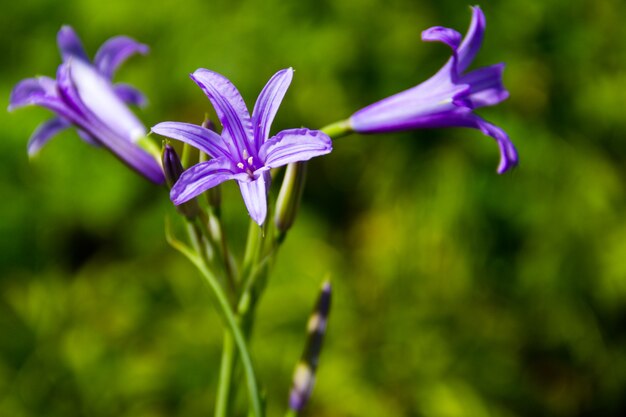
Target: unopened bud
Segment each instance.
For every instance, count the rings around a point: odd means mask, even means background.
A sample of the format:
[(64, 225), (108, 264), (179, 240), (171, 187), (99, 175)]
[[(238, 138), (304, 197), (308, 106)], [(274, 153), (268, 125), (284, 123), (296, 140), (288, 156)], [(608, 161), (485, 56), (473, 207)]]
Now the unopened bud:
[(205, 118), (201, 125), (201, 126), (210, 130), (217, 133), (216, 127), (215, 125), (209, 117), (208, 114), (205, 114)]
[(287, 232), (294, 223), (300, 204), (306, 178), (307, 162), (296, 162), (288, 165), (285, 174), (280, 190), (276, 205), (275, 223), (278, 231), (283, 235)]
[[(167, 184), (169, 188), (172, 188), (182, 174), (184, 170), (178, 155), (172, 146), (166, 143), (163, 147), (162, 154), (162, 158), (163, 168)], [(193, 199), (180, 205), (176, 206), (178, 211), (189, 219), (191, 219), (197, 216), (199, 212), (199, 208), (197, 200)]]
[(165, 144), (163, 148), (162, 155), (163, 167), (167, 184), (170, 189), (174, 185), (184, 170), (179, 157), (173, 147), (169, 144)]
[(307, 403), (311, 395), (315, 380), (315, 375), (321, 350), (331, 303), (331, 286), (328, 280), (322, 286), (319, 297), (307, 324), (307, 342), (301, 358), (294, 371), (292, 388), (290, 392), (289, 401), (289, 407), (296, 412), (300, 411)]

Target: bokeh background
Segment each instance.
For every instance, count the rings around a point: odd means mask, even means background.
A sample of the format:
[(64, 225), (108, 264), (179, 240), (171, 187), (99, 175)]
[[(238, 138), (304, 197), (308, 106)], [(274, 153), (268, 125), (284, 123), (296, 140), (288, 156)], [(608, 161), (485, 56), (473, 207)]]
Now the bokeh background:
[[(423, 416), (427, 417), (540, 416), (626, 416), (626, 216), (625, 212), (626, 6), (618, 0), (528, 2), (528, 0), (482, 1), (489, 29), (475, 66), (506, 62), (505, 82), (512, 96), (504, 104), (478, 112), (510, 133), (522, 157), (517, 171), (496, 176), (497, 147), (478, 131), (457, 128), (339, 139), (331, 156), (312, 162), (300, 217), (285, 244), (259, 312), (252, 350), (267, 397), (270, 417), (283, 413), (293, 367), (302, 349), (305, 323), (322, 278), (332, 276), (335, 301), (314, 395), (304, 416)], [(186, 261), (167, 246), (163, 236), (165, 217), (175, 215), (165, 193), (128, 170), (107, 153), (95, 150), (69, 131), (56, 138), (31, 162), (24, 147), (30, 134), (49, 113), (35, 108), (0, 115), (0, 417), (60, 416), (117, 417), (204, 416), (212, 414), (221, 344), (221, 323), (210, 303), (209, 290)], [(443, 45), (421, 43), (420, 30), (439, 24), (465, 32), (470, 20), (469, 4), (452, 0), (151, 1), (4, 1), (0, 18), (0, 94), (6, 105), (13, 84), (35, 74), (54, 75), (59, 59), (54, 36), (63, 23), (75, 27), (91, 56), (110, 35), (127, 34), (152, 46), (150, 55), (129, 60), (115, 78), (138, 86), (149, 96), (150, 106), (139, 114), (148, 126), (164, 120), (200, 122), (211, 105), (187, 75), (200, 66), (213, 69), (233, 79), (250, 106), (273, 72), (292, 65), (296, 70), (294, 81), (274, 124), (273, 131), (296, 126), (321, 127), (379, 99), (425, 80), (445, 62), (450, 51)], [(224, 209), (230, 241), (241, 252), (248, 217), (233, 183), (224, 188)]]

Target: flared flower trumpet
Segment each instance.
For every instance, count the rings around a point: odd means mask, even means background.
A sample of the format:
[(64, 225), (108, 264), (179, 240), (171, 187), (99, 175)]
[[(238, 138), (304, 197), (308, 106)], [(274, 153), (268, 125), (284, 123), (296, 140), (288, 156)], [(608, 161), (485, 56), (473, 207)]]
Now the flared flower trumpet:
[(89, 60), (78, 37), (71, 27), (65, 26), (58, 32), (57, 41), (64, 62), (58, 68), (56, 80), (45, 76), (23, 80), (16, 85), (12, 92), (10, 99), (9, 111), (28, 105), (37, 105), (53, 111), (57, 116), (39, 126), (30, 138), (28, 145), (28, 152), (31, 156), (37, 153), (50, 139), (62, 130), (74, 126), (83, 140), (94, 145), (105, 147), (126, 164), (148, 179), (156, 183), (162, 183), (164, 179), (162, 170), (156, 159), (137, 145), (137, 141), (146, 135), (146, 128), (125, 104), (141, 105), (146, 102), (144, 97), (137, 89), (125, 84), (112, 84), (111, 79), (115, 71), (124, 60), (135, 53), (147, 53), (148, 47), (124, 36), (114, 37), (105, 42), (96, 54), (93, 65)]
[(495, 105), (506, 99), (509, 95), (502, 82), (503, 63), (481, 68), (465, 73), (481, 46), (485, 29), (485, 16), (477, 5), (472, 8), (472, 20), (465, 38), (453, 29), (441, 27), (432, 27), (422, 32), (422, 40), (443, 42), (452, 49), (452, 56), (442, 68), (430, 79), (410, 89), (384, 99), (354, 113), (350, 119), (351, 128), (358, 133), (378, 133), (422, 128), (465, 127), (479, 129), (486, 135), (493, 137), (499, 146), (501, 157), (497, 172), (503, 173), (518, 163), (518, 156), (514, 146), (505, 132), (500, 128), (482, 119), (473, 112), (477, 108)]
[(293, 70), (289, 68), (277, 72), (268, 82), (258, 97), (251, 116), (239, 92), (233, 84), (222, 75), (206, 69), (197, 69), (190, 77), (203, 90), (212, 104), (223, 127), (221, 135), (198, 125), (176, 122), (164, 122), (152, 127), (152, 131), (160, 135), (185, 142), (210, 156), (210, 160), (193, 166), (184, 172), (171, 190), (170, 196), (175, 205), (179, 205), (225, 181), (233, 179), (238, 182), (245, 204), (252, 219), (261, 226), (264, 222), (267, 214), (267, 194), (270, 183), (269, 170), (294, 162), (305, 161), (332, 151), (331, 139), (322, 132), (303, 128), (284, 130), (269, 139), (270, 127), (293, 76)]

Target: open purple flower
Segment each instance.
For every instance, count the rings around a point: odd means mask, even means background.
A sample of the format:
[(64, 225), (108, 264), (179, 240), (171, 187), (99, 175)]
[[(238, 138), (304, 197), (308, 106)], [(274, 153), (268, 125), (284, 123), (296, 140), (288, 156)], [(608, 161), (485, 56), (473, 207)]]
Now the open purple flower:
[(265, 220), (267, 212), (267, 192), (270, 182), (269, 169), (304, 160), (329, 153), (332, 149), (331, 139), (322, 132), (303, 128), (285, 130), (268, 139), (270, 127), (293, 76), (293, 70), (289, 68), (277, 72), (268, 82), (258, 97), (251, 117), (240, 94), (234, 85), (222, 75), (206, 69), (198, 69), (190, 76), (209, 98), (223, 127), (221, 135), (198, 125), (175, 122), (163, 122), (153, 127), (152, 132), (190, 144), (213, 158), (187, 169), (172, 188), (170, 196), (174, 204), (178, 205), (227, 180), (237, 180), (245, 203), (252, 219), (261, 226)]
[(135, 143), (146, 134), (146, 129), (125, 103), (140, 105), (145, 104), (145, 99), (139, 91), (126, 84), (112, 84), (111, 79), (118, 66), (127, 58), (135, 53), (147, 53), (148, 47), (124, 36), (114, 37), (105, 42), (98, 51), (92, 65), (89, 60), (78, 37), (71, 27), (65, 26), (58, 32), (57, 41), (64, 62), (58, 68), (56, 80), (45, 76), (23, 80), (14, 87), (10, 99), (9, 111), (28, 105), (37, 105), (53, 111), (57, 116), (39, 126), (30, 138), (28, 145), (28, 152), (31, 156), (37, 153), (51, 138), (62, 130), (72, 126), (76, 128), (79, 135), (82, 139), (91, 144), (105, 147), (126, 164), (153, 182), (161, 183), (165, 180), (158, 161)]
[(353, 130), (360, 133), (376, 133), (421, 128), (462, 127), (476, 128), (495, 139), (500, 149), (501, 157), (497, 173), (503, 173), (518, 163), (518, 156), (514, 146), (504, 131), (474, 114), (473, 109), (497, 104), (508, 97), (508, 92), (504, 87), (502, 81), (503, 63), (481, 68), (465, 73), (481, 46), (485, 28), (485, 16), (477, 5), (472, 8), (472, 20), (464, 40), (456, 30), (442, 27), (435, 27), (425, 30), (422, 34), (423, 41), (439, 41), (448, 45), (452, 50), (452, 56), (442, 68), (430, 79), (412, 88), (389, 97), (358, 111), (350, 117), (350, 122)]

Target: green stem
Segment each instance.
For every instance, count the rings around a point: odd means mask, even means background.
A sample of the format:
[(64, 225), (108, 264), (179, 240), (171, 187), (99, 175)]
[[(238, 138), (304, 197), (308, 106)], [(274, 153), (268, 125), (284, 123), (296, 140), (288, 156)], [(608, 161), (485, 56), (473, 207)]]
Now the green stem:
[(234, 370), (234, 366), (236, 357), (235, 347), (231, 333), (227, 331), (224, 333), (221, 363), (215, 412), (215, 417), (227, 417), (230, 400), (230, 395), (232, 384), (232, 378)]
[(235, 280), (233, 274), (228, 258), (227, 252), (224, 254), (226, 244), (220, 228), (220, 232), (215, 233), (209, 225), (209, 222), (213, 221), (217, 222), (218, 220), (212, 215), (202, 215), (195, 218), (194, 224), (207, 241), (212, 249), (218, 252), (219, 255), (218, 260), (226, 278), (232, 299), (233, 304), (237, 297), (237, 292)]
[(298, 413), (292, 409), (288, 409), (285, 415), (285, 417), (297, 417), (298, 415)]
[(196, 265), (198, 267), (215, 293), (226, 320), (228, 326), (232, 334), (236, 346), (239, 352), (245, 375), (251, 404), (254, 416), (258, 417), (262, 417), (262, 410), (259, 392), (256, 378), (251, 358), (247, 346), (246, 341), (238, 325), (234, 314), (230, 307), (228, 300), (217, 280), (206, 267), (201, 262)]
[(244, 283), (247, 276), (252, 269), (254, 261), (256, 260), (261, 243), (261, 228), (252, 220), (250, 220), (244, 257), (241, 272), (241, 276)]
[(217, 278), (213, 275), (204, 262), (196, 256), (192, 256), (188, 258), (199, 270), (215, 294), (220, 310), (233, 337), (243, 366), (249, 395), (249, 399), (252, 410), (252, 415), (256, 417), (262, 417), (263, 413), (258, 386), (251, 358), (247, 346), (245, 338), (240, 329), (227, 297), (224, 292)]
[(216, 214), (210, 214), (211, 227), (214, 230), (216, 237), (220, 244), (220, 251), (225, 272), (232, 292), (236, 297), (237, 291), (237, 281), (230, 258), (230, 254), (223, 226), (220, 217)]
[(325, 133), (333, 139), (337, 139), (341, 137), (345, 136), (353, 132), (352, 128), (351, 128), (349, 120), (343, 120), (336, 122), (332, 123), (320, 129), (318, 129)]

